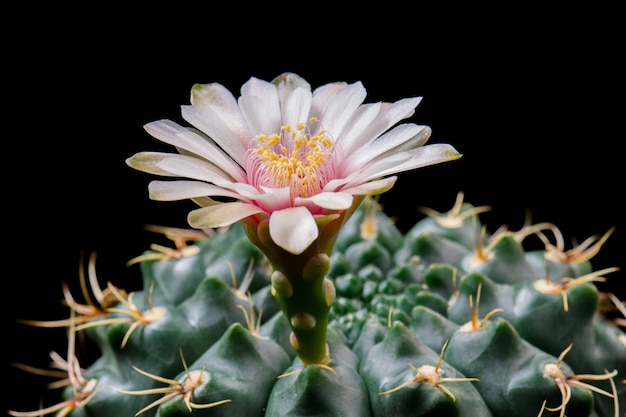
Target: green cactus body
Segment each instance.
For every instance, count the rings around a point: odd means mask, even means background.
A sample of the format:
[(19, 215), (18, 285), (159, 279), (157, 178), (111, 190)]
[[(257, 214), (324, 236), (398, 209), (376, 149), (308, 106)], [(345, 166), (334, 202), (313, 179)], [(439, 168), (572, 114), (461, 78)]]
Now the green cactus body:
[(64, 389), (64, 400), (79, 399), (68, 415), (96, 417), (143, 415), (163, 417), (194, 416), (395, 416), (579, 416), (610, 417), (626, 411), (626, 336), (622, 328), (599, 310), (600, 293), (588, 258), (567, 264), (544, 259), (545, 251), (525, 251), (520, 235), (510, 232), (491, 236), (480, 245), (478, 209), (464, 202), (448, 213), (426, 216), (403, 235), (371, 198), (366, 199), (344, 225), (330, 256), (311, 261), (320, 263), (302, 269), (301, 286), (311, 285), (310, 291), (324, 291), (324, 279), (334, 284), (335, 297), (327, 316), (316, 318), (327, 322), (328, 363), (303, 364), (293, 347), (292, 325), (306, 327), (307, 317), (287, 319), (282, 310), (299, 311), (302, 300), (289, 299), (286, 284), (268, 266), (268, 261), (238, 223), (187, 246), (197, 248), (181, 257), (165, 256), (149, 249), (139, 261), (144, 289), (118, 301), (107, 313), (74, 328), (75, 333), (83, 331), (100, 349), (101, 357), (84, 369), (81, 381), (92, 381), (82, 397), (76, 386)]

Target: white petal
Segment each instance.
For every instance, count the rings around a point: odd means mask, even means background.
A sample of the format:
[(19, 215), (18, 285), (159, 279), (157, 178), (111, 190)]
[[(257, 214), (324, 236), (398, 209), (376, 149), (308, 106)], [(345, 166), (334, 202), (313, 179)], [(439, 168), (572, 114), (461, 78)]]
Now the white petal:
[(282, 125), (288, 125), (294, 127), (300, 122), (306, 123), (308, 120), (308, 115), (310, 110), (311, 100), (311, 91), (300, 88), (291, 93), (290, 95), (285, 97), (283, 101), (281, 101), (282, 117)]
[(312, 215), (309, 210), (303, 207), (294, 207), (276, 211), (271, 214), (269, 222), (269, 232), (272, 239), (278, 246), (293, 254), (298, 255), (305, 251), (318, 236), (318, 227)]
[(329, 104), (334, 98), (336, 94), (348, 85), (346, 82), (336, 82), (332, 83), (329, 83), (316, 88), (313, 92), (313, 100), (311, 110), (311, 116), (319, 116), (323, 114)]
[(321, 192), (311, 197), (305, 198), (296, 198), (294, 202), (298, 205), (303, 205), (311, 203), (323, 208), (333, 210), (345, 210), (351, 207), (353, 199), (352, 193), (338, 192)]
[(221, 85), (215, 84), (196, 84), (192, 89), (192, 105), (181, 106), (181, 111), (183, 118), (209, 136), (240, 165), (243, 166), (244, 156), (249, 141), (252, 137), (235, 99), (230, 92)]
[(162, 154), (162, 157), (155, 162), (156, 168), (161, 171), (161, 175), (194, 179), (214, 184), (222, 188), (232, 190), (240, 196), (249, 199), (254, 198), (259, 195), (259, 191), (251, 185), (244, 183), (234, 181), (220, 170), (219, 168), (207, 162), (197, 158), (189, 156), (177, 154)]
[(278, 133), (281, 123), (281, 116), (277, 90), (272, 83), (253, 77), (243, 85), (241, 89), (241, 95), (238, 100), (239, 106), (244, 117), (253, 135), (263, 134)]
[(358, 149), (364, 146), (374, 140), (401, 120), (409, 117), (413, 115), (417, 106), (421, 102), (421, 97), (403, 99), (393, 103), (382, 103), (379, 113), (376, 118), (360, 135), (347, 138), (341, 138), (342, 143), (345, 140), (348, 144), (341, 144), (348, 149)]
[(332, 135), (337, 135), (343, 128), (346, 123), (352, 116), (355, 111), (366, 97), (366, 90), (360, 82), (356, 82), (345, 87), (337, 91), (337, 93), (321, 114), (311, 114), (311, 116), (318, 116), (322, 122), (324, 129)]
[(299, 122), (307, 122), (311, 105), (312, 99), (311, 87), (305, 80), (294, 74), (288, 73), (274, 79), (274, 84), (278, 83), (277, 90), (279, 98), (282, 117), (281, 125), (289, 125), (293, 127)]
[(432, 144), (396, 154), (392, 154), (385, 158), (377, 160), (360, 173), (357, 180), (346, 186), (350, 187), (374, 179), (402, 172), (432, 165), (461, 158), (461, 156), (455, 148), (448, 144)]
[(253, 205), (241, 202), (234, 202), (230, 203), (221, 203), (193, 210), (188, 215), (188, 221), (191, 226), (199, 229), (224, 227), (232, 224), (249, 216), (263, 212), (263, 210)]
[(249, 198), (255, 201), (260, 206), (269, 212), (276, 210), (283, 209), (290, 206), (291, 201), (290, 198), (291, 187), (287, 186), (288, 187), (277, 188), (261, 187), (264, 192)]
[(159, 163), (164, 159), (171, 157), (172, 153), (154, 152), (140, 152), (126, 159), (126, 164), (132, 168), (151, 174), (172, 177), (178, 176), (159, 167)]
[(346, 172), (352, 172), (369, 163), (374, 159), (378, 159), (393, 152), (396, 153), (419, 147), (425, 144), (430, 137), (431, 131), (430, 127), (408, 123), (399, 125), (387, 132), (368, 144), (362, 147), (352, 154), (347, 154), (345, 159), (342, 164), (342, 169)]
[(396, 176), (392, 176), (378, 180), (367, 182), (354, 187), (342, 189), (342, 193), (348, 193), (354, 195), (376, 195), (381, 194), (390, 190), (396, 182), (397, 178)]
[(243, 198), (238, 194), (220, 187), (200, 181), (193, 181), (182, 180), (178, 181), (153, 181), (148, 184), (150, 199), (161, 201), (177, 201), (187, 199), (210, 196), (216, 196), (231, 197), (237, 199)]
[(166, 154), (169, 156), (160, 160), (157, 165), (157, 167), (169, 173), (170, 176), (175, 176), (199, 180), (213, 183), (220, 186), (234, 182), (228, 175), (217, 166), (197, 158), (190, 156), (175, 154)]
[(385, 177), (382, 173), (393, 168), (401, 165), (411, 158), (411, 155), (406, 152), (394, 154), (375, 162), (361, 169), (353, 172), (343, 178), (334, 179), (328, 182), (324, 187), (323, 191), (328, 192), (347, 189), (355, 187), (374, 179), (379, 179)]
[(183, 127), (170, 120), (161, 120), (149, 123), (144, 126), (146, 131), (156, 138), (164, 142), (179, 148), (184, 149), (199, 156), (220, 167), (236, 180), (241, 181), (245, 181), (245, 173), (238, 164), (209, 138), (204, 136), (200, 133), (188, 128)]
[(285, 72), (272, 80), (272, 84), (276, 85), (279, 91), (284, 87), (286, 87), (291, 90), (301, 87), (303, 87), (310, 90), (311, 88), (309, 83), (305, 79), (294, 73), (290, 72)]
[(354, 171), (345, 177), (332, 180), (325, 185), (323, 191), (327, 192), (341, 190), (351, 189), (374, 179), (379, 179), (384, 177), (383, 173), (405, 163), (412, 158), (408, 152), (403, 152), (398, 154), (393, 154), (385, 158), (371, 164), (358, 171)]
[(381, 102), (376, 103), (367, 103), (360, 106), (353, 114), (349, 121), (347, 122), (342, 131), (337, 133), (333, 132), (337, 140), (336, 145), (340, 146), (344, 155), (350, 155), (358, 149), (356, 139), (362, 137), (363, 132), (365, 131), (376, 118), (380, 111), (381, 107)]

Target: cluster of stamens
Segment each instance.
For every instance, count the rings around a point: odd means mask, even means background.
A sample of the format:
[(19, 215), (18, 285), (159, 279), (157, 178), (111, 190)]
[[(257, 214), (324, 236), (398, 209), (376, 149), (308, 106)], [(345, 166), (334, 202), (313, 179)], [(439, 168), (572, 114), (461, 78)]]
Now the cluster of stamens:
[[(291, 198), (300, 197), (310, 197), (320, 192), (324, 185), (328, 181), (329, 157), (333, 142), (324, 130), (320, 130), (315, 134), (310, 133), (306, 124), (297, 122), (295, 129), (288, 125), (282, 126), (279, 133), (261, 134), (256, 137), (255, 146), (251, 151), (249, 163), (253, 166), (247, 171), (254, 174), (253, 183), (262, 187), (278, 188), (291, 187)], [(309, 120), (312, 124), (318, 121), (316, 117)]]

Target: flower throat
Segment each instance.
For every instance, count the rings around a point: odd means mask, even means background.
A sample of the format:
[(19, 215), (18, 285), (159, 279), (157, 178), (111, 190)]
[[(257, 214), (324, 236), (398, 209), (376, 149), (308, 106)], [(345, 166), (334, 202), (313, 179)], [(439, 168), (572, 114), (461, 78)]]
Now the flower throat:
[[(248, 173), (253, 175), (257, 186), (276, 188), (290, 187), (292, 199), (296, 197), (310, 197), (320, 192), (327, 181), (331, 172), (330, 155), (333, 142), (323, 129), (318, 131), (315, 135), (311, 135), (305, 123), (297, 123), (294, 130), (290, 125), (281, 126), (280, 133), (262, 134), (257, 136), (250, 154), (249, 162), (251, 166)], [(317, 122), (317, 118), (312, 117), (309, 121), (313, 123)]]

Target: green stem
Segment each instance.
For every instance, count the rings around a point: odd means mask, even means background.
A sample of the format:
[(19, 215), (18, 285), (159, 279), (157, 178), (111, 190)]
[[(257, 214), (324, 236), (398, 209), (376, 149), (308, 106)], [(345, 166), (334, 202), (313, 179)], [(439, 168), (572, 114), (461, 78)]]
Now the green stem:
[(289, 321), (292, 331), (291, 342), (298, 356), (305, 365), (312, 364), (328, 364), (329, 356), (326, 344), (326, 337), (329, 312), (335, 297), (334, 284), (325, 278), (330, 266), (330, 258), (325, 254), (317, 254), (309, 259), (305, 264), (299, 276), (288, 276), (277, 270), (272, 274), (272, 282), (273, 294), (285, 316)]
[(293, 254), (279, 247), (272, 241), (269, 231), (269, 217), (259, 218), (252, 216), (243, 221), (245, 231), (251, 242), (263, 251), (273, 268), (272, 281), (272, 292), (280, 307), (282, 312), (288, 320), (292, 329), (291, 342), (298, 356), (305, 366), (310, 364), (327, 365), (330, 360), (326, 340), (329, 313), (335, 298), (335, 286), (326, 276), (331, 266), (330, 255), (341, 228), (356, 209), (362, 200), (363, 196), (356, 196), (351, 209), (316, 217), (316, 221), (319, 231), (319, 236), (303, 253)]

